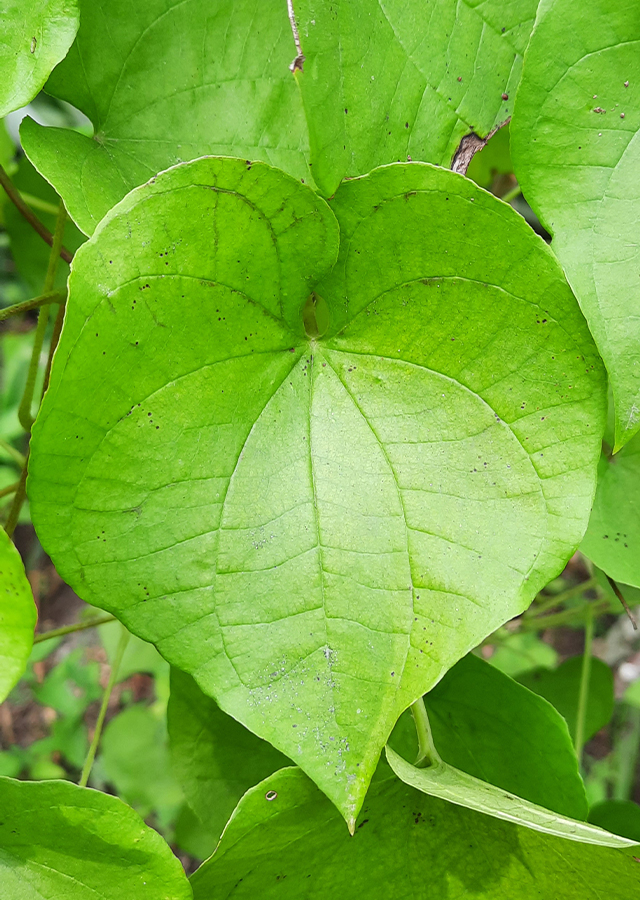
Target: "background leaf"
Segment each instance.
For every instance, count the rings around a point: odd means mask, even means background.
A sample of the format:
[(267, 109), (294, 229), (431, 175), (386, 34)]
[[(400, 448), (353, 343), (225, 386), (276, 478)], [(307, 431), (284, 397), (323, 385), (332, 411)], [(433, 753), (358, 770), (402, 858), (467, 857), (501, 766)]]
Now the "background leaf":
[[(538, 669), (518, 675), (519, 682), (546, 699), (559, 711), (566, 721), (572, 738), (575, 739), (576, 724), (583, 657), (577, 656), (565, 660), (556, 670)], [(588, 698), (585, 716), (584, 739), (588, 740), (609, 722), (614, 707), (613, 674), (609, 666), (595, 656), (591, 661)]]
[(79, 15), (77, 0), (4, 0), (2, 18), (0, 22), (0, 44), (2, 51), (0, 58), (0, 118), (26, 104), (35, 97), (45, 82), (54, 66), (65, 56), (77, 32)]
[(580, 547), (586, 555), (616, 581), (640, 588), (640, 555), (637, 550), (640, 545), (640, 435), (631, 440), (621, 451), (610, 457), (603, 454), (600, 464), (597, 489), (588, 529)]
[(303, 71), (295, 72), (303, 98), (309, 134), (314, 180), (325, 195), (333, 194), (343, 177), (361, 175), (382, 164), (413, 159), (435, 163), (448, 168), (463, 136), (472, 133), (485, 137), (510, 116), (521, 67), (538, 0), (517, 0), (506, 5), (498, 0), (451, 2), (447, 0), (354, 0), (342, 5), (326, 0), (294, 0), (302, 50), (306, 58)]
[(238, 722), (223, 712), (212, 699), (204, 694), (190, 676), (172, 668), (171, 679), (171, 694), (168, 709), (168, 725), (173, 763), (189, 804), (210, 833), (218, 838), (237, 803), (248, 789), (278, 769), (290, 764), (289, 760), (268, 743), (259, 739)]
[(640, 141), (640, 6), (634, 3), (593, 0), (579, 5), (571, 0), (542, 0), (526, 58), (511, 129), (511, 151), (516, 175), (531, 206), (554, 237), (553, 246), (585, 314), (607, 368), (615, 400), (617, 448), (626, 443), (640, 427), (640, 329), (638, 219)]
[(32, 646), (37, 613), (30, 585), (26, 577), (22, 560), (13, 543), (4, 530), (0, 528), (0, 703), (4, 700), (21, 676), (25, 668)]
[(322, 898), (338, 896), (351, 900), (365, 896), (378, 900), (394, 897), (410, 897), (420, 900), (452, 897), (479, 900), (537, 900), (553, 896), (554, 900), (598, 900), (602, 895), (613, 900), (634, 900), (640, 885), (640, 866), (623, 851), (579, 844), (531, 831), (427, 796), (392, 778), (371, 787), (353, 839), (347, 835), (335, 811), (299, 769), (283, 769), (246, 794), (239, 804), (215, 854), (191, 878), (195, 900), (244, 900), (258, 895), (262, 898)]
[(589, 821), (611, 832), (622, 835), (640, 843), (640, 805), (629, 800), (608, 800), (593, 806), (589, 814)]
[(139, 817), (117, 798), (63, 782), (33, 783), (0, 778), (0, 806), (3, 812), (0, 827), (0, 871), (3, 887), (3, 900), (30, 900), (37, 896), (64, 896), (66, 900), (90, 900), (96, 896), (109, 900), (121, 900), (125, 896), (130, 900), (189, 900), (191, 892), (181, 865), (160, 836), (145, 825)]
[(306, 162), (307, 139), (301, 100), (288, 66), (296, 53), (284, 3), (279, 0), (223, 0), (212, 6), (209, 0), (81, 0), (82, 19), (78, 36), (67, 58), (55, 71), (47, 84), (47, 91), (73, 104), (91, 118), (95, 131), (93, 139), (66, 129), (45, 129), (26, 119), (21, 131), (23, 145), (32, 162), (63, 197), (69, 213), (83, 231), (91, 234), (99, 220), (131, 189), (173, 164), (212, 153), (268, 162), (308, 182), (312, 179)]

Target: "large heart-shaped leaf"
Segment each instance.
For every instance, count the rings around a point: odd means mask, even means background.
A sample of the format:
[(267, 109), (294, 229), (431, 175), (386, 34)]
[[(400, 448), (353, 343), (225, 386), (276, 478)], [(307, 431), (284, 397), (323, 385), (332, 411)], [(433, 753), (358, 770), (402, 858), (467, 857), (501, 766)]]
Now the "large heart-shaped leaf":
[(580, 844), (511, 824), (428, 796), (392, 778), (372, 785), (353, 838), (347, 836), (335, 811), (299, 769), (284, 769), (247, 793), (238, 806), (215, 853), (191, 878), (195, 900), (248, 900), (257, 896), (265, 900), (341, 898), (345, 900), (403, 898), (418, 900), (580, 900), (635, 900), (640, 886), (640, 866), (627, 851)]
[(24, 671), (32, 646), (37, 613), (30, 585), (26, 577), (22, 560), (13, 543), (4, 530), (0, 528), (0, 703), (4, 700), (15, 685)]
[(122, 201), (78, 253), (71, 273), (68, 312), (48, 394), (33, 434), (29, 487), (35, 528), (64, 578), (89, 602), (110, 610), (215, 698), (220, 707), (301, 764), (339, 806), (352, 826), (380, 752), (399, 714), (484, 636), (528, 605), (536, 591), (561, 569), (583, 534), (591, 502), (604, 413), (603, 372), (584, 321), (552, 255), (515, 212), (459, 175), (426, 165), (390, 166), (340, 188), (333, 205), (342, 231), (338, 263), (317, 288), (316, 319), (326, 302), (332, 320), (324, 337), (302, 327), (305, 298), (336, 257), (337, 224), (327, 205), (308, 188), (268, 166), (227, 159), (204, 159), (169, 170)]
[(640, 485), (640, 435), (636, 435), (619, 453), (611, 457), (603, 455), (600, 464), (597, 490), (589, 525), (581, 546), (582, 551), (616, 581), (640, 588)]
[(293, 0), (302, 52), (306, 58), (303, 69), (296, 72), (306, 110), (314, 180), (325, 194), (333, 193), (343, 177), (362, 174), (383, 163), (416, 159), (449, 166), (463, 136), (470, 135), (485, 137), (509, 117), (538, 0), (516, 0), (507, 5), (499, 0), (463, 0), (454, 4), (448, 0), (353, 0), (342, 4), (327, 0)]
[(223, 712), (212, 699), (204, 694), (190, 676), (174, 668), (171, 673), (171, 694), (167, 711), (168, 727), (173, 764), (189, 804), (209, 833), (218, 838), (237, 803), (246, 791), (278, 769), (290, 765), (290, 761), (266, 742), (262, 741), (235, 720)]
[(115, 797), (65, 782), (22, 782), (2, 777), (0, 783), (0, 878), (3, 900), (30, 900), (53, 897), (68, 900), (123, 900), (189, 900), (192, 894), (180, 863), (160, 836), (145, 824), (136, 813)]
[(621, 448), (640, 427), (640, 248), (638, 240), (638, 213), (640, 157), (640, 5), (633, 2), (543, 0), (524, 64), (523, 76), (511, 129), (511, 149), (515, 170), (527, 199), (554, 236), (553, 245), (586, 316), (608, 370), (616, 405), (616, 445)]
[(4, 0), (0, 25), (0, 118), (30, 102), (43, 86), (51, 71), (64, 57), (72, 43), (78, 29), (79, 17), (77, 0)]
[(170, 0), (81, 0), (82, 23), (72, 50), (47, 83), (47, 91), (77, 106), (91, 119), (95, 130), (93, 139), (67, 129), (44, 128), (27, 119), (22, 128), (22, 141), (33, 163), (63, 197), (71, 216), (85, 233), (91, 234), (100, 218), (130, 190), (168, 166), (206, 154), (242, 156), (272, 163), (309, 182), (310, 174), (306, 160), (307, 138), (301, 99), (288, 66), (296, 52), (284, 0)]

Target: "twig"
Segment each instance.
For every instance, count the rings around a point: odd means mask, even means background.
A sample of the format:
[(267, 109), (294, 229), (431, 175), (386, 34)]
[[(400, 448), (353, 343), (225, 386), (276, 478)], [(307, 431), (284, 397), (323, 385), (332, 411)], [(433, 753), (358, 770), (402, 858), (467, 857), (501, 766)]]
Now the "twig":
[(82, 771), (79, 782), (80, 787), (86, 787), (97, 750), (111, 694), (116, 681), (118, 672), (130, 635), (128, 631), (122, 625), (122, 631), (112, 665), (108, 682), (104, 692), (102, 702), (91, 743)]
[(105, 616), (100, 616), (81, 622), (48, 631), (35, 635), (33, 643), (36, 644), (70, 634), (102, 625), (116, 620), (113, 615), (107, 615)]
[(586, 714), (588, 703), (592, 653), (592, 645), (594, 629), (594, 621), (593, 610), (590, 606), (585, 625), (585, 641), (579, 693), (576, 723), (575, 748), (578, 761), (581, 762), (584, 741)]
[(628, 617), (632, 624), (633, 627), (637, 632), (638, 628), (637, 623), (629, 607), (616, 582), (608, 575), (606, 575), (608, 581), (617, 598), (619, 599)]
[(29, 449), (25, 456), (25, 461), (17, 487), (12, 505), (10, 509), (5, 527), (5, 531), (10, 538), (12, 536), (18, 521), (19, 515), (26, 496), (26, 484), (28, 468), (28, 463)]
[(21, 314), (51, 303), (64, 304), (66, 297), (66, 293), (58, 291), (53, 291), (5, 308), (0, 311), (0, 321), (4, 321), (12, 316)]
[[(53, 247), (53, 235), (29, 208), (11, 181), (4, 168), (0, 165), (0, 183), (10, 199), (24, 218), (48, 245)], [(62, 246), (60, 246), (59, 254), (64, 261), (71, 263), (73, 256), (69, 251)]]
[(294, 73), (298, 71), (302, 72), (305, 59), (301, 46), (298, 28), (293, 7), (293, 0), (287, 0), (288, 14), (295, 45), (297, 55), (289, 67), (290, 71)]
[(0, 490), (0, 498), (7, 496), (14, 492), (18, 489), (20, 482), (18, 481), (1, 489)]

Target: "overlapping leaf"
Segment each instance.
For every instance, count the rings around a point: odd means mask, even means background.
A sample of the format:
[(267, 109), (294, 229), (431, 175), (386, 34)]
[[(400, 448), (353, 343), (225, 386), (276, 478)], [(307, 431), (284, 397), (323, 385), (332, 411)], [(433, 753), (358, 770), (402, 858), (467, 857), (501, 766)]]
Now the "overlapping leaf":
[(581, 547), (586, 555), (616, 581), (640, 588), (640, 435), (636, 435), (619, 453), (611, 457), (603, 455), (599, 468), (598, 486), (588, 529)]
[(188, 802), (210, 834), (219, 837), (235, 806), (246, 791), (278, 769), (291, 763), (268, 743), (260, 740), (239, 723), (223, 712), (212, 699), (203, 694), (191, 677), (173, 668), (171, 675), (171, 694), (167, 712), (171, 751), (175, 770), (184, 790)]
[(0, 18), (0, 118), (30, 102), (43, 86), (51, 71), (64, 57), (72, 43), (78, 29), (79, 17), (77, 0), (4, 0), (2, 14)]
[(326, 0), (293, 0), (302, 51), (306, 58), (303, 70), (296, 72), (304, 103), (309, 131), (313, 177), (325, 195), (333, 193), (343, 177), (363, 174), (381, 164), (413, 158), (449, 167), (462, 137), (471, 133), (484, 137), (509, 118), (521, 72), (522, 60), (539, 0), (518, 0), (507, 5), (495, 0), (454, 2), (443, 0), (355, 0), (342, 4)]
[(25, 668), (33, 643), (33, 638), (37, 615), (30, 585), (26, 577), (23, 564), (19, 554), (13, 543), (4, 530), (0, 528), (0, 703), (4, 700), (21, 676)]
[[(561, 569), (582, 536), (591, 502), (603, 420), (603, 373), (582, 316), (550, 252), (513, 211), (460, 176), (426, 165), (389, 166), (341, 187), (332, 205), (342, 230), (340, 252), (333, 272), (319, 281), (335, 259), (337, 224), (325, 201), (281, 172), (239, 160), (203, 159), (171, 170), (126, 198), (78, 253), (70, 283), (69, 310), (47, 397), (34, 432), (29, 487), (36, 530), (64, 578), (88, 601), (117, 613), (132, 631), (155, 643), (169, 662), (191, 673), (225, 710), (304, 767), (353, 824), (380, 752), (400, 712), (486, 634), (528, 605), (536, 591)], [(308, 338), (302, 328), (304, 302), (314, 285), (332, 315), (325, 337)]]
[(92, 139), (67, 129), (44, 128), (27, 119), (22, 128), (23, 144), (33, 163), (63, 197), (70, 214), (81, 229), (90, 235), (103, 215), (131, 189), (171, 165), (207, 154), (240, 156), (272, 163), (303, 179), (311, 180), (306, 160), (307, 137), (301, 101), (289, 67), (295, 51), (284, 0), (223, 0), (212, 5), (208, 0), (81, 0), (81, 24), (76, 43), (47, 83), (47, 91), (75, 105), (91, 119), (96, 133)]
[(586, 845), (530, 830), (427, 796), (392, 778), (372, 786), (353, 838), (348, 837), (335, 811), (299, 769), (284, 769), (246, 794), (237, 808), (214, 855), (191, 878), (195, 900), (245, 900), (252, 897), (317, 900), (334, 896), (352, 900), (365, 896), (377, 900), (411, 897), (417, 900), (515, 900), (601, 900), (635, 900), (640, 886), (640, 866), (627, 851)]
[(608, 370), (616, 405), (616, 445), (621, 448), (640, 427), (640, 248), (638, 238), (638, 217), (640, 153), (640, 5), (624, 0), (592, 0), (578, 5), (570, 0), (543, 0), (525, 61), (511, 132), (511, 148), (515, 171), (527, 199), (554, 237), (553, 245), (586, 316)]
[(123, 900), (189, 900), (192, 894), (180, 863), (159, 835), (144, 824), (140, 817), (117, 798), (65, 782), (22, 782), (2, 777), (0, 783), (0, 876), (3, 900), (30, 900), (42, 897), (63, 897), (67, 900)]

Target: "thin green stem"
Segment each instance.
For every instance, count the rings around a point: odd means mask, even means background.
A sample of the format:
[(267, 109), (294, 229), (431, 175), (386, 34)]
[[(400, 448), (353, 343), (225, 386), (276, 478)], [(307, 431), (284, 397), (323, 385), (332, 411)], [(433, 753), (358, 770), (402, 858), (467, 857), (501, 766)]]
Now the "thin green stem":
[(586, 616), (590, 609), (595, 616), (608, 612), (610, 605), (608, 599), (594, 602), (589, 601), (579, 606), (569, 608), (555, 614), (538, 617), (524, 618), (520, 621), (520, 632), (542, 631), (548, 628), (554, 628), (562, 625), (569, 624), (576, 620)]
[(505, 193), (501, 198), (504, 202), (509, 203), (516, 198), (521, 195), (522, 191), (519, 185), (516, 185), (515, 187)]
[(25, 463), (22, 470), (20, 479), (17, 485), (12, 505), (10, 509), (5, 527), (5, 531), (10, 538), (12, 536), (19, 519), (20, 511), (26, 497), (26, 484), (28, 468), (28, 460), (29, 452), (28, 450), (25, 459)]
[(122, 625), (122, 631), (111, 668), (108, 682), (104, 692), (101, 705), (92, 740), (79, 781), (80, 787), (86, 787), (93, 764), (99, 743), (111, 694), (117, 678), (118, 671), (131, 634)]
[(19, 194), (22, 200), (31, 208), (56, 216), (58, 212), (57, 206), (29, 193), (23, 191), (19, 191)]
[[(53, 236), (43, 223), (39, 220), (29, 208), (11, 181), (4, 168), (0, 165), (0, 183), (10, 199), (24, 218), (31, 226), (49, 246), (53, 247)], [(60, 244), (59, 254), (67, 263), (71, 262), (73, 255)]]
[(625, 726), (629, 730), (616, 742), (615, 753), (617, 764), (616, 771), (613, 783), (612, 800), (629, 800), (632, 794), (640, 746), (640, 709), (633, 707), (627, 707)]
[(586, 714), (588, 705), (590, 675), (591, 673), (592, 645), (594, 630), (594, 621), (593, 608), (589, 607), (585, 624), (585, 636), (584, 651), (581, 674), (576, 723), (575, 748), (579, 762), (581, 762), (584, 742)]
[(7, 454), (22, 468), (24, 465), (25, 459), (24, 455), (15, 448), (7, 441), (1, 438), (0, 439), (0, 448), (4, 449)]
[(35, 635), (34, 640), (34, 644), (40, 643), (46, 641), (69, 634), (85, 630), (115, 621), (115, 617), (111, 615), (90, 618), (81, 622), (55, 629)]
[[(38, 319), (30, 363), (23, 395), (18, 412), (18, 418), (25, 431), (30, 431), (34, 418), (32, 414), (32, 406), (35, 387), (44, 339), (49, 319), (50, 304), (42, 305)], [(66, 218), (66, 213), (64, 205), (61, 201), (44, 285), (43, 296), (51, 293), (53, 289)]]
[(53, 303), (63, 304), (66, 299), (66, 293), (58, 291), (53, 291), (5, 308), (0, 311), (0, 321), (3, 321), (13, 316)]
[(423, 698), (419, 697), (410, 707), (417, 733), (419, 751), (415, 766), (421, 768), (425, 768), (439, 763), (441, 759), (435, 747), (428, 717)]
[(1, 489), (0, 490), (0, 498), (7, 496), (13, 493), (18, 489), (20, 482), (18, 481)]
[(548, 610), (559, 606), (590, 589), (597, 586), (597, 579), (593, 577), (560, 593), (552, 597), (546, 598), (528, 609), (524, 615), (525, 619), (539, 616)]

